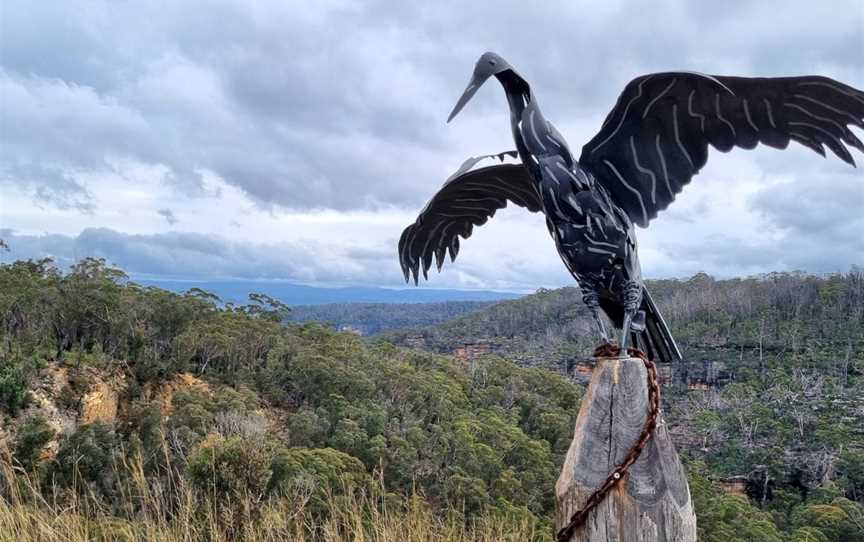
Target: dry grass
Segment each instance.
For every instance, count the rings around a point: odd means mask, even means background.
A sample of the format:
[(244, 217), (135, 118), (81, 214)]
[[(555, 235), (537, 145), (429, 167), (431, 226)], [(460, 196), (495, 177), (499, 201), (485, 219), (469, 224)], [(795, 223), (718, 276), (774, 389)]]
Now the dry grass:
[(235, 502), (201, 495), (192, 490), (179, 475), (156, 481), (146, 477), (139, 461), (116, 466), (124, 472), (122, 488), (110, 504), (85, 491), (43, 490), (33, 478), (12, 465), (8, 455), (0, 452), (0, 542), (154, 541), (159, 542), (231, 541), (292, 542), (318, 541), (387, 542), (473, 542), (526, 541), (541, 538), (534, 523), (524, 519), (483, 516), (467, 524), (456, 515), (441, 517), (421, 496), (395, 500), (376, 490), (347, 492), (328, 501), (325, 515), (314, 513), (308, 494), (301, 491), (278, 500), (259, 503), (250, 498)]

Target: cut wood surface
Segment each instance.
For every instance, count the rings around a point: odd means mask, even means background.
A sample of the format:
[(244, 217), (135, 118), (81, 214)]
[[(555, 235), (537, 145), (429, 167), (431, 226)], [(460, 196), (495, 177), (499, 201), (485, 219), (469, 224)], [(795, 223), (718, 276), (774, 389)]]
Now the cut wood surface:
[[(647, 371), (641, 359), (599, 359), (578, 415), (573, 439), (556, 486), (556, 530), (566, 526), (572, 516), (623, 460), (642, 430), (648, 411)], [(589, 515), (585, 523), (573, 533), (570, 542), (696, 542), (696, 524), (685, 473), (670, 439), (661, 413), (654, 435), (628, 472)]]

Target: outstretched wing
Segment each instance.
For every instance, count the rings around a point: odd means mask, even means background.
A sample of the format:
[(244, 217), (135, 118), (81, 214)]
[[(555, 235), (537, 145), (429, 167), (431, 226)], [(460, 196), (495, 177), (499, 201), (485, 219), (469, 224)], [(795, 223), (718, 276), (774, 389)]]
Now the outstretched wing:
[(840, 158), (854, 166), (854, 161), (844, 143), (864, 151), (864, 146), (847, 126), (853, 125), (864, 128), (864, 92), (825, 77), (815, 76), (772, 78), (753, 78), (714, 76), (683, 72), (643, 75), (628, 84), (597, 135), (583, 147), (579, 163), (591, 171), (636, 224), (644, 227), (674, 200), (675, 196), (707, 162), (709, 144), (724, 153), (736, 146), (752, 150), (759, 142), (783, 150), (791, 139), (825, 156), (824, 145)]
[[(459, 252), (459, 237), (467, 239), (471, 234), (474, 227), (483, 224), (510, 201), (533, 212), (540, 211), (542, 204), (533, 181), (522, 164), (500, 164), (474, 169), (477, 164), (494, 156), (490, 155), (467, 160), (458, 171), (449, 178), (422, 210), (415, 222), (403, 231), (398, 247), (400, 263), (407, 282), (412, 274), (416, 285), (421, 269), (425, 279), (434, 255), (439, 272), (443, 264), (445, 254), (448, 250), (452, 262)], [(503, 161), (505, 155), (517, 156), (515, 151), (493, 155)]]

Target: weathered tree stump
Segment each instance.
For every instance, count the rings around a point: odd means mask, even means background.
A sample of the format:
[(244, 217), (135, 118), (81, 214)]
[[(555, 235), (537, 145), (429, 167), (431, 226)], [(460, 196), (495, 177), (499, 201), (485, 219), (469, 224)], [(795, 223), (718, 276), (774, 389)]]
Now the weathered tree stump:
[[(577, 419), (574, 436), (560, 476), (556, 484), (556, 531), (567, 525), (573, 513), (582, 508), (588, 498), (622, 462), (642, 430), (648, 411), (647, 369), (641, 359), (606, 359), (600, 358), (594, 371)], [(639, 457), (620, 481), (589, 514), (585, 523), (572, 534), (569, 542), (696, 542), (696, 522), (685, 474), (661, 415), (653, 435)]]

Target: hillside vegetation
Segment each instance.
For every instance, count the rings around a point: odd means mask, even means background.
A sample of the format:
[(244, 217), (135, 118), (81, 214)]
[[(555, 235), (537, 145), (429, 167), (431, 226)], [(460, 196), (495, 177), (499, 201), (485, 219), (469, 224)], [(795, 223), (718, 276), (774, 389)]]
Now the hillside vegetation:
[[(687, 358), (697, 356), (700, 349), (709, 348), (737, 349), (748, 355), (762, 347), (763, 356), (768, 351), (810, 356), (815, 363), (847, 360), (852, 354), (859, 353), (864, 330), (864, 270), (854, 269), (847, 273), (821, 277), (797, 273), (778, 273), (746, 279), (716, 280), (705, 274), (699, 274), (687, 280), (656, 280), (646, 282)], [(455, 347), (481, 340), (491, 341), (495, 351), (521, 357), (526, 361), (555, 367), (573, 357), (588, 357), (599, 339), (577, 287), (568, 287), (555, 290), (540, 290), (536, 294), (498, 303), (487, 308), (434, 326), (398, 330), (382, 334), (383, 338), (400, 344), (407, 337), (421, 337), (431, 351), (451, 352)]]
[[(385, 341), (366, 342), (355, 334), (340, 333), (317, 324), (283, 324), (288, 308), (266, 295), (252, 295), (247, 306), (223, 305), (200, 289), (182, 295), (136, 285), (100, 260), (84, 259), (66, 274), (55, 269), (48, 260), (0, 265), (0, 536), (18, 540), (357, 540), (546, 540), (551, 533), (552, 489), (572, 432), (583, 388), (552, 369), (520, 366), (494, 355), (467, 366), (447, 355), (397, 347)], [(722, 455), (740, 461), (730, 466), (713, 455), (690, 455), (689, 473), (703, 540), (863, 540), (864, 459), (854, 421), (837, 419), (837, 409), (802, 413), (802, 426), (787, 426), (782, 410), (762, 411), (763, 390), (789, 371), (767, 354), (762, 361), (766, 372), (731, 395), (722, 390), (716, 420), (709, 406), (691, 420), (709, 440), (709, 451), (723, 441), (738, 448)], [(795, 488), (767, 467), (773, 490), (753, 500), (721, 493), (717, 476), (775, 452), (759, 450), (763, 439), (777, 435), (822, 446), (830, 468), (817, 483)], [(806, 341), (800, 345), (801, 367), (821, 376), (821, 389), (841, 397), (860, 396), (860, 341), (853, 335), (845, 381), (836, 367), (823, 364)], [(796, 396), (775, 398), (779, 405), (810, 403), (805, 390)], [(842, 314), (835, 329), (845, 329)], [(837, 300), (851, 294), (839, 289)]]
[[(739, 492), (745, 493), (765, 510), (770, 511), (777, 526), (788, 530), (790, 518), (787, 506), (828, 490), (858, 503), (864, 502), (861, 476), (864, 471), (864, 273), (858, 268), (846, 273), (820, 277), (794, 273), (779, 273), (747, 279), (717, 280), (702, 274), (687, 280), (649, 281), (649, 285), (684, 352), (685, 362), (659, 368), (665, 377), (663, 398), (667, 421), (681, 455), (692, 464), (697, 462)], [(503, 355), (524, 365), (548, 367), (585, 381), (587, 376), (572, 372), (574, 367), (589, 365), (587, 358), (599, 339), (580, 301), (577, 288), (562, 288), (504, 302), (436, 326), (394, 331), (381, 335), (389, 341), (447, 353), (467, 344), (481, 344), (494, 354)]]
[[(354, 334), (335, 332), (316, 324), (282, 326), (285, 308), (261, 295), (247, 306), (219, 308), (214, 298), (199, 290), (179, 295), (126, 282), (122, 273), (96, 260), (84, 260), (64, 276), (46, 262), (20, 262), (0, 267), (0, 338), (2, 346), (0, 396), (6, 445), (11, 454), (4, 472), (6, 487), (0, 521), (19, 522), (9, 505), (21, 513), (59, 513), (67, 503), (79, 502), (81, 513), (110, 514), (125, 522), (138, 519), (140, 490), (129, 490), (130, 476), (137, 473), (159, 499), (159, 510), (149, 510), (160, 520), (192, 520), (182, 514), (198, 510), (223, 533), (231, 533), (274, 507), (290, 508), (294, 498), (306, 498), (308, 514), (298, 516), (296, 528), (311, 537), (341, 513), (354, 520), (332, 495), (376, 494), (394, 514), (422, 496), (419, 512), (439, 519), (443, 530), (493, 521), (546, 534), (552, 506), (552, 489), (578, 406), (580, 389), (559, 376), (540, 369), (522, 369), (504, 360), (492, 360), (473, 376), (448, 357), (399, 349), (387, 344), (367, 346)], [(88, 399), (100, 381), (116, 381), (117, 416), (82, 425)], [(207, 384), (173, 389), (169, 402), (157, 391), (186, 374)], [(35, 490), (12, 496), (15, 473), (27, 474)], [(189, 499), (209, 504), (202, 507), (189, 505)]]

